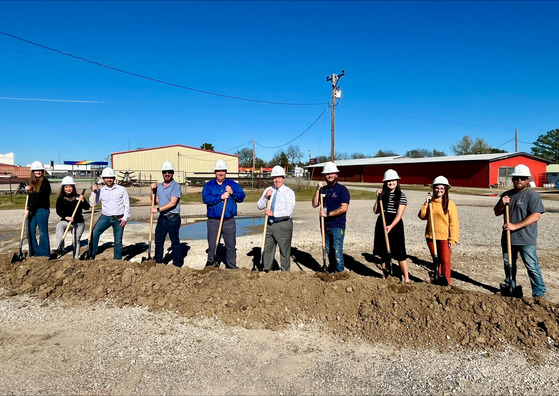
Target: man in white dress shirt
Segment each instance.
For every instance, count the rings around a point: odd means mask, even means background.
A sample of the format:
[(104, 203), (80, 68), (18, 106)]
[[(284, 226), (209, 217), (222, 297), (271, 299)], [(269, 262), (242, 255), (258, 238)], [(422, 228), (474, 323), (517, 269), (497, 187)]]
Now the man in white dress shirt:
[(101, 202), (102, 206), (102, 213), (95, 225), (93, 231), (91, 258), (95, 258), (97, 252), (100, 235), (111, 226), (113, 228), (114, 242), (114, 259), (118, 260), (122, 259), (122, 251), (123, 249), (122, 240), (124, 228), (130, 216), (130, 203), (129, 196), (125, 188), (115, 183), (116, 176), (112, 168), (108, 167), (102, 171), (101, 177), (106, 185), (101, 188), (95, 183), (92, 188), (93, 193), (90, 198), (90, 203), (93, 204), (93, 197), (96, 197), (95, 203)]
[[(257, 207), (261, 210), (265, 210), (265, 214), (268, 215), (268, 223), (266, 233), (265, 245), (263, 251), (263, 270), (267, 272), (272, 269), (277, 244), (279, 246), (281, 261), (281, 271), (290, 271), (291, 242), (292, 240), (293, 226), (292, 215), (295, 205), (295, 194), (292, 189), (284, 185), (286, 175), (284, 169), (279, 165), (273, 167), (271, 174), (273, 180), (274, 186), (266, 189), (257, 203)], [(267, 207), (268, 199), (271, 199), (271, 204), (269, 210)]]

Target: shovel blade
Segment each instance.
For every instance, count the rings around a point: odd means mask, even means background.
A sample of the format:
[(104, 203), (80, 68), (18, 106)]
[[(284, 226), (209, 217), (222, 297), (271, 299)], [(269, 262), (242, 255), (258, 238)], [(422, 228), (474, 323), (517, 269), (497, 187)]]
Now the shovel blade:
[(15, 253), (12, 258), (11, 263), (21, 262), (25, 260), (26, 258), (26, 254), (19, 252), (21, 253)]
[(510, 284), (502, 283), (500, 285), (500, 291), (502, 296), (507, 297), (523, 298), (523, 292), (522, 287), (523, 286), (517, 285), (513, 288)]
[(323, 262), (322, 269), (321, 267), (322, 272), (328, 272), (328, 262), (327, 258), (328, 254), (326, 248), (323, 248)]
[(80, 260), (93, 260), (91, 252), (88, 248), (80, 257)]
[(61, 250), (56, 250), (52, 251), (49, 257), (49, 260), (53, 260), (60, 259), (62, 257), (63, 253), (63, 251)]
[(386, 255), (385, 262), (386, 271), (385, 276), (387, 275), (394, 276), (394, 272), (392, 262), (391, 253), (389, 250)]

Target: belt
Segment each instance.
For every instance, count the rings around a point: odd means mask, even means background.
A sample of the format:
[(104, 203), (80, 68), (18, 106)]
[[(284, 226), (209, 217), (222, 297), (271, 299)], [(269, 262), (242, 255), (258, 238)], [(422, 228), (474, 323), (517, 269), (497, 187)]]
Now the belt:
[[(234, 219), (234, 216), (232, 216), (228, 218), (224, 218), (224, 220), (222, 221), (226, 221)], [(221, 218), (212, 217), (208, 217), (208, 219), (221, 220)]]
[(268, 222), (269, 224), (283, 222), (291, 219), (291, 217), (287, 216), (282, 216), (284, 217), (279, 217), (270, 219)]
[(107, 217), (110, 217), (116, 219), (122, 219), (124, 215), (125, 214), (122, 214), (118, 215), (111, 215)]

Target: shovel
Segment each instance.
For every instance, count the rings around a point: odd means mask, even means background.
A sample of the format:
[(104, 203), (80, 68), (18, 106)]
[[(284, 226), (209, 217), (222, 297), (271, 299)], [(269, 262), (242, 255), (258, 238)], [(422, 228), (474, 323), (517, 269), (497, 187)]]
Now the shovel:
[[(264, 270), (263, 269), (264, 263), (264, 250), (266, 238), (267, 226), (269, 216), (266, 213), (265, 218), (264, 227), (261, 246), (261, 250), (260, 261), (258, 265), (253, 267), (253, 271), (257, 269), (260, 271)], [(267, 208), (268, 209), (270, 209), (271, 203), (270, 197), (268, 197)]]
[(434, 275), (433, 282), (438, 283), (440, 279), (439, 274), (439, 270), (440, 264), (437, 249), (437, 243), (436, 239), (434, 222), (433, 218), (432, 203), (430, 198), (428, 203), (432, 237), (433, 243), (433, 257), (434, 271)]
[[(154, 213), (150, 211), (150, 224), (148, 242), (148, 254), (147, 258), (142, 256), (141, 263), (143, 263), (148, 260), (152, 260), (151, 253), (152, 238), (153, 230), (153, 225)], [(151, 206), (152, 210), (154, 208), (155, 200), (155, 198), (157, 190), (154, 188), (152, 191), (152, 195)]]
[[(512, 257), (511, 238), (510, 234), (510, 230), (506, 230), (507, 248), (508, 259), (507, 268), (507, 277), (509, 280), (509, 284), (501, 283), (500, 286), (501, 295), (508, 297), (515, 297), (519, 298), (523, 297), (522, 286), (516, 284), (516, 274), (513, 278), (512, 264), (511, 266)], [(509, 224), (509, 205), (508, 202), (505, 206), (505, 222)]]
[(218, 230), (216, 239), (216, 243), (214, 255), (213, 266), (219, 269), (220, 263), (218, 256), (218, 248), (221, 237), (221, 232), (223, 224), (224, 216), (227, 202), (228, 198), (227, 197), (224, 201), (222, 212), (221, 216)]
[[(26, 254), (24, 254), (22, 250), (23, 244), (23, 240), (25, 229), (26, 216), (24, 214), (24, 217), (22, 223), (20, 239), (19, 248), (19, 253), (15, 253), (12, 258), (11, 263), (21, 262), (25, 260), (26, 258)], [(26, 198), (24, 212), (28, 209), (28, 203), (29, 195), (27, 195)]]
[(79, 258), (82, 260), (91, 260), (92, 258), (92, 248), (93, 250), (92, 241), (93, 231), (94, 213), (96, 202), (96, 192), (94, 192), (93, 202), (91, 208), (91, 214), (89, 232), (87, 249), (85, 253)]
[(382, 221), (385, 239), (387, 252), (386, 253), (385, 263), (388, 268), (384, 269), (383, 272), (385, 276), (387, 271), (392, 277), (393, 275), (393, 269), (391, 257), (391, 252), (389, 239), (387, 230), (386, 229), (386, 222), (383, 207), (382, 196), (379, 196), (379, 200), (380, 210)]
[(321, 223), (322, 253), (323, 262), (322, 271), (326, 272), (328, 268), (327, 259), (328, 254), (327, 253), (325, 239), (325, 221), (323, 216), (322, 215), (324, 208), (324, 198), (325, 194), (323, 194), (321, 189), (320, 196), (320, 219)]
[[(62, 257), (63, 253), (64, 240), (73, 222), (74, 221), (69, 221), (61, 240), (57, 249), (50, 255), (49, 260), (58, 259)], [(73, 212), (71, 217), (73, 219), (76, 213), (81, 202), (81, 200), (78, 200), (78, 201)], [(82, 194), (82, 197), (85, 193), (86, 189), (83, 189), (81, 196)]]

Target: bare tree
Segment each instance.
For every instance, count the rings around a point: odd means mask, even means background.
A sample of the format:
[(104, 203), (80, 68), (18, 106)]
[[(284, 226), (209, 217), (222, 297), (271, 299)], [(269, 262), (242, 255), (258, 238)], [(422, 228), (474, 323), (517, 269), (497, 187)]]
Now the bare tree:
[(393, 156), (397, 156), (399, 155), (391, 150), (382, 151), (384, 150), (382, 150), (378, 150), (374, 157), (386, 157)]
[(293, 167), (298, 164), (303, 156), (303, 154), (298, 145), (290, 145), (287, 149), (285, 153), (288, 159), (291, 166)]
[(457, 144), (452, 146), (452, 149), (455, 155), (481, 154), (485, 154), (495, 152), (496, 149), (491, 148), (486, 141), (482, 138), (476, 138), (474, 141), (469, 135), (465, 135)]

